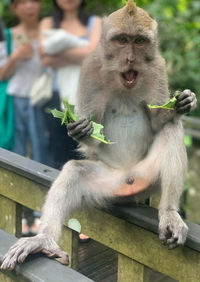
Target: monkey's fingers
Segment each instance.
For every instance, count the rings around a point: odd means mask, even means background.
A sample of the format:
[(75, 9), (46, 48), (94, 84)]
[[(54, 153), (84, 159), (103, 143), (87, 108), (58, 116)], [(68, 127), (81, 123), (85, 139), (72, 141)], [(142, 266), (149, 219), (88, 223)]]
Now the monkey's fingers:
[(90, 136), (91, 135), (93, 131), (93, 127), (91, 123), (89, 124), (84, 128), (81, 130), (81, 132), (74, 136), (77, 140), (78, 139), (82, 138), (86, 136)]
[(68, 132), (69, 135), (77, 139), (82, 138), (82, 137), (90, 135), (92, 133), (93, 129), (92, 123), (88, 120), (86, 120), (73, 129), (69, 131)]
[(190, 111), (196, 107), (197, 103), (196, 95), (192, 92), (189, 90), (184, 90), (177, 98), (176, 108), (178, 113), (182, 114), (190, 112)]
[(75, 124), (72, 124), (74, 123), (68, 125), (68, 129), (69, 133), (73, 134), (74, 135), (79, 134), (77, 133), (81, 132), (81, 130), (87, 126), (89, 122), (87, 119), (83, 119), (82, 121)]
[(187, 104), (187, 105), (179, 107), (177, 107), (177, 113), (181, 114), (185, 114), (190, 112), (192, 107), (191, 104)]
[(87, 120), (88, 119), (84, 118), (82, 119), (81, 119), (75, 122), (69, 123), (67, 127), (70, 131), (71, 130), (75, 128), (79, 125), (83, 123), (83, 122)]

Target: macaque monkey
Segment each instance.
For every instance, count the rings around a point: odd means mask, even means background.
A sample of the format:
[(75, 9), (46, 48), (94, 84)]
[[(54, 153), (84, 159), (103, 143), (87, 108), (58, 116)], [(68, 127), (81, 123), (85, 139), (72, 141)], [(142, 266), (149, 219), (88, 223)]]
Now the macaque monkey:
[[(68, 133), (80, 143), (80, 151), (86, 156), (86, 160), (73, 160), (66, 163), (58, 177), (52, 185), (43, 208), (41, 228), (39, 234), (34, 237), (20, 239), (8, 252), (5, 256), (1, 268), (6, 269), (13, 269), (16, 263), (22, 263), (29, 253), (43, 252), (50, 257), (59, 257), (62, 263), (68, 263), (68, 256), (57, 245), (63, 223), (66, 217), (84, 201), (89, 204), (105, 205), (107, 201), (131, 196), (136, 202), (148, 197), (155, 191), (160, 189), (161, 193), (159, 208), (159, 236), (162, 242), (171, 249), (184, 244), (188, 228), (178, 213), (180, 198), (186, 173), (187, 158), (184, 143), (184, 135), (180, 117), (182, 113), (188, 112), (196, 107), (196, 95), (189, 90), (184, 90), (178, 98), (175, 111), (170, 111), (163, 109), (148, 109), (147, 105), (153, 102), (158, 105), (166, 103), (169, 98), (169, 93), (164, 59), (161, 56), (158, 49), (157, 24), (144, 10), (136, 6), (133, 1), (129, 0), (125, 6), (103, 19), (101, 37), (98, 47), (85, 61), (82, 68), (79, 87), (77, 112), (82, 119), (68, 125)], [(89, 119), (90, 114), (94, 115), (95, 121), (104, 125), (104, 135), (114, 143), (110, 145), (104, 144), (90, 137), (93, 129)]]

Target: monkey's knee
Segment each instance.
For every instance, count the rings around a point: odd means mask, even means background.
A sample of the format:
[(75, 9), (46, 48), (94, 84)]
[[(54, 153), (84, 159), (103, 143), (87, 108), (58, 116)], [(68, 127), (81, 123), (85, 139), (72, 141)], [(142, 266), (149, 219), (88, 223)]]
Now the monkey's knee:
[(66, 176), (74, 175), (80, 172), (82, 167), (83, 167), (83, 163), (81, 166), (81, 162), (77, 160), (71, 160), (67, 162), (63, 167), (62, 172), (64, 172)]

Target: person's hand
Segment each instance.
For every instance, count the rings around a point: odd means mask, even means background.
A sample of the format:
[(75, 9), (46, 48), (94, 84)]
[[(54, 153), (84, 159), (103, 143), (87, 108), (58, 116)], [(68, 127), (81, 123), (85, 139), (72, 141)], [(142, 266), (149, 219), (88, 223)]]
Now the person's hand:
[(44, 55), (43, 53), (41, 60), (42, 60), (42, 64), (45, 66), (55, 67), (55, 57), (54, 56)]
[(13, 52), (11, 56), (13, 56), (11, 57), (17, 61), (20, 61), (27, 60), (31, 59), (33, 54), (33, 49), (30, 43), (31, 42), (27, 42), (27, 43), (21, 45)]
[(46, 54), (42, 55), (41, 60), (43, 65), (47, 67), (47, 66), (49, 67), (53, 67), (51, 68), (57, 69), (61, 67), (66, 67), (69, 63), (61, 57), (58, 55), (44, 55)]

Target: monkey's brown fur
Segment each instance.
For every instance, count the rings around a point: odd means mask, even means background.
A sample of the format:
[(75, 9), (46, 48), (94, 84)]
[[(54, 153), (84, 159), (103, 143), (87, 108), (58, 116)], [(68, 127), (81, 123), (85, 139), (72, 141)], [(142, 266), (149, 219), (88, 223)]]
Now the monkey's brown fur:
[[(169, 98), (165, 62), (158, 51), (157, 24), (145, 11), (135, 6), (132, 1), (128, 1), (128, 5), (103, 19), (101, 39), (97, 48), (84, 63), (81, 73), (78, 97), (78, 112), (82, 119), (68, 126), (69, 134), (81, 142), (81, 150), (86, 156), (87, 160), (71, 161), (67, 162), (60, 174), (51, 187), (44, 205), (40, 234), (34, 237), (20, 239), (6, 254), (2, 265), (2, 269), (13, 269), (17, 262), (23, 262), (28, 254), (42, 251), (50, 257), (59, 256), (63, 263), (67, 263), (67, 255), (61, 251), (56, 243), (59, 237), (63, 222), (72, 210), (78, 207), (84, 199), (87, 203), (103, 205), (109, 200), (124, 196), (133, 195), (134, 200), (144, 199), (157, 190), (161, 189), (161, 198), (159, 208), (159, 235), (161, 240), (171, 248), (184, 244), (187, 234), (187, 227), (178, 213), (179, 203), (185, 177), (187, 160), (184, 144), (184, 136), (180, 118), (176, 111), (155, 110), (149, 111), (146, 105), (152, 102), (159, 105), (165, 103)], [(106, 137), (115, 143), (111, 145), (105, 145), (89, 137), (92, 129), (88, 117), (93, 113), (96, 121), (104, 124), (104, 133)], [(192, 109), (195, 103), (195, 95), (186, 89), (182, 94), (181, 103), (184, 111)]]

